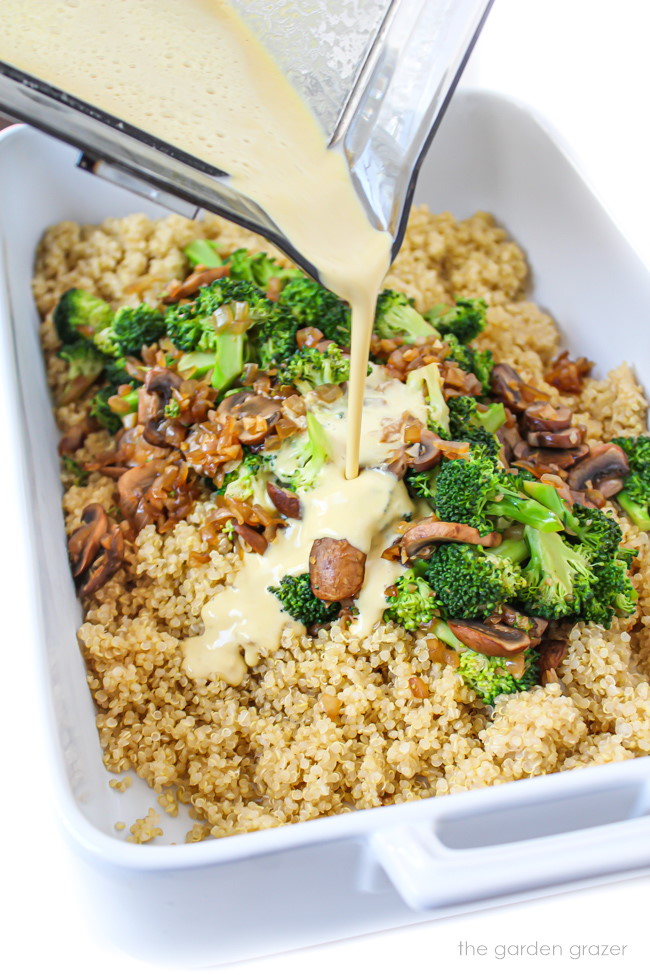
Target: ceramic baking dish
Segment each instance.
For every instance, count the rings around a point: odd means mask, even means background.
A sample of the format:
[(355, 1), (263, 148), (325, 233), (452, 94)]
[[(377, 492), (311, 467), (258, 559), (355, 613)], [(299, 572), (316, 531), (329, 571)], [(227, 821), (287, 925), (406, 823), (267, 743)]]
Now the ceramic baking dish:
[[(166, 212), (75, 167), (75, 151), (27, 127), (14, 127), (0, 136), (1, 240), (0, 302), (5, 380), (11, 387), (22, 450), (25, 535), (29, 535), (40, 637), (32, 652), (38, 655), (56, 785), (56, 801), (79, 869), (86, 875), (88, 896), (111, 937), (128, 952), (166, 964), (209, 965), (407, 924), (495, 904), (645, 872), (650, 868), (650, 758), (562, 773), (490, 788), (189, 845), (180, 843), (188, 824), (165, 818), (163, 837), (146, 846), (129, 845), (114, 830), (116, 820), (132, 822), (157, 801), (142, 783), (121, 794), (109, 788), (96, 733), (93, 707), (74, 633), (81, 618), (68, 568), (60, 501), (57, 444), (38, 340), (38, 318), (29, 289), (34, 249), (46, 226), (68, 219), (87, 223), (143, 210), (153, 217)], [(463, 218), (477, 209), (491, 210), (526, 250), (533, 271), (532, 297), (555, 315), (572, 347), (596, 361), (601, 373), (624, 359), (633, 364), (641, 381), (650, 387), (650, 357), (643, 322), (650, 307), (650, 277), (546, 126), (524, 107), (489, 93), (458, 92), (421, 171), (416, 199)]]

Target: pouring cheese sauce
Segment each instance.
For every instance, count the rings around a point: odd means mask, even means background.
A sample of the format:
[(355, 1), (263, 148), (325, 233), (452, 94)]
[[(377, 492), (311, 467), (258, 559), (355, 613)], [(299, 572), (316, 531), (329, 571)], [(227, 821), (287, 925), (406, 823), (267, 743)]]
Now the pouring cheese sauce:
[[(317, 268), (324, 284), (350, 304), (352, 316), (351, 369), (347, 397), (344, 467), (340, 451), (305, 504), (305, 519), (280, 535), (263, 558), (249, 553), (233, 587), (214, 598), (203, 610), (208, 633), (187, 642), (187, 668), (196, 675), (220, 674), (235, 684), (244, 676), (238, 646), (244, 646), (250, 664), (261, 649), (277, 647), (288, 617), (269, 592), (260, 602), (260, 570), (272, 581), (289, 572), (305, 571), (309, 546), (318, 533), (349, 540), (369, 555), (365, 584), (359, 598), (359, 633), (366, 632), (381, 615), (384, 577), (391, 582), (396, 571), (387, 564), (377, 567), (373, 554), (391, 523), (411, 509), (404, 489), (391, 474), (368, 470), (359, 475), (359, 449), (369, 348), (377, 295), (390, 262), (390, 236), (372, 227), (355, 192), (344, 156), (328, 148), (316, 119), (233, 9), (224, 0), (29, 0), (4, 0), (0, 58), (227, 172), (238, 191), (262, 205), (297, 250)], [(401, 416), (387, 406), (385, 418)], [(340, 424), (335, 439), (340, 444)]]

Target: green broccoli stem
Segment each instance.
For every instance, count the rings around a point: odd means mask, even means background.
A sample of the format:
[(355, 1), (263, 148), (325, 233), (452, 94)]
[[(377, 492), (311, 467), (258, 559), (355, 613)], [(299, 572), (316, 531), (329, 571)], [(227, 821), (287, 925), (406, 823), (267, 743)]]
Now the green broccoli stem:
[(215, 360), (214, 352), (204, 351), (196, 351), (183, 354), (178, 361), (178, 368), (179, 372), (192, 379), (201, 379), (213, 368)]
[(220, 257), (215, 243), (211, 241), (203, 239), (198, 239), (191, 242), (185, 247), (183, 251), (191, 266), (202, 265), (207, 268), (211, 268), (220, 266), (224, 263)]
[(633, 522), (644, 531), (650, 531), (650, 505), (646, 504), (641, 504), (632, 500), (627, 492), (623, 490), (616, 495), (616, 500)]
[(214, 365), (212, 373), (211, 385), (221, 391), (229, 388), (242, 372), (244, 365), (244, 358), (245, 338), (244, 333), (236, 334), (225, 332), (216, 334)]
[(494, 557), (501, 558), (516, 564), (520, 564), (526, 561), (530, 554), (527, 542), (524, 538), (519, 539), (513, 538), (506, 538), (501, 544), (488, 550), (486, 554), (490, 557)]
[(477, 410), (476, 418), (476, 422), (491, 434), (495, 434), (506, 421), (505, 406), (501, 403), (493, 403), (484, 411)]
[(440, 619), (432, 629), (433, 634), (439, 639), (460, 653), (467, 651), (469, 648), (465, 645), (455, 636), (446, 622)]
[(487, 515), (494, 517), (502, 517), (513, 520), (532, 527), (543, 532), (556, 532), (562, 530), (563, 525), (559, 518), (551, 511), (534, 500), (526, 500), (513, 494), (504, 496), (501, 500), (488, 503), (484, 510)]

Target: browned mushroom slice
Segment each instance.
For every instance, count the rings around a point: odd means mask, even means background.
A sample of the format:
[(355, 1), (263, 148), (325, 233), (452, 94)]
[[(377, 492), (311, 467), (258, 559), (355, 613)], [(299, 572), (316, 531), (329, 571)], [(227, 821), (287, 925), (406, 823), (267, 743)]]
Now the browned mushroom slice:
[(311, 587), (315, 596), (328, 602), (338, 601), (355, 596), (361, 588), (365, 573), (366, 554), (350, 544), (346, 539), (321, 538), (314, 541), (309, 555), (309, 567)]
[(282, 514), (290, 518), (299, 519), (302, 517), (302, 509), (300, 500), (295, 493), (272, 482), (267, 483), (267, 493), (275, 508)]
[(626, 454), (617, 444), (602, 444), (592, 448), (588, 456), (575, 466), (569, 473), (569, 484), (572, 489), (582, 490), (590, 486), (598, 486), (599, 482), (613, 478), (625, 477), (629, 472), (629, 465)]
[(147, 392), (160, 394), (166, 402), (171, 398), (173, 389), (179, 389), (182, 383), (182, 378), (176, 373), (164, 367), (153, 367), (147, 371), (145, 378), (144, 385)]
[(544, 473), (553, 473), (571, 468), (579, 461), (588, 455), (589, 449), (587, 445), (583, 444), (569, 450), (535, 449), (523, 441), (515, 450), (516, 460), (512, 465), (525, 467), (538, 476)]
[(517, 456), (517, 449), (521, 450), (521, 445), (526, 449), (526, 453), (529, 453), (529, 446), (522, 438), (516, 425), (515, 423), (512, 426), (504, 425), (497, 430), (496, 435), (502, 445), (505, 463), (509, 464), (513, 457)]
[(491, 385), (493, 394), (515, 413), (523, 413), (530, 403), (546, 400), (545, 394), (524, 382), (521, 376), (509, 365), (505, 363), (499, 363), (494, 366), (491, 376)]
[(232, 526), (234, 531), (238, 533), (256, 554), (264, 554), (268, 546), (268, 542), (264, 535), (248, 525), (234, 522)]
[(230, 268), (225, 265), (223, 266), (196, 271), (191, 274), (182, 282), (170, 288), (163, 300), (166, 304), (170, 304), (175, 303), (184, 298), (188, 298), (196, 294), (201, 287), (205, 286), (222, 277), (228, 276)]
[(553, 680), (557, 679), (556, 669), (565, 657), (567, 652), (568, 646), (566, 639), (548, 639), (543, 641), (540, 648), (539, 667), (541, 682), (543, 684), (550, 682), (549, 677), (549, 671), (553, 672)]
[(481, 536), (477, 529), (464, 524), (441, 522), (432, 518), (420, 521), (409, 528), (404, 534), (401, 541), (403, 551), (408, 559), (412, 559), (425, 548), (438, 543), (459, 542), (488, 547), (493, 547), (501, 544), (502, 538), (501, 533), (493, 532)]
[(146, 464), (128, 469), (119, 479), (117, 483), (120, 511), (131, 523), (137, 512), (139, 502), (150, 487), (160, 472), (160, 465), (156, 460)]
[(530, 617), (520, 612), (512, 606), (504, 604), (499, 611), (492, 614), (486, 619), (485, 623), (496, 624), (502, 623), (507, 626), (516, 628), (525, 632), (529, 637), (533, 647), (538, 645), (548, 625), (548, 621), (538, 617)]
[(491, 656), (512, 656), (526, 650), (530, 645), (530, 637), (522, 630), (502, 624), (492, 624), (475, 620), (462, 620), (448, 619), (448, 626), (454, 634), (466, 647), (480, 653)]
[(184, 425), (176, 419), (167, 417), (163, 414), (155, 418), (148, 420), (144, 427), (143, 434), (144, 440), (151, 445), (159, 447), (179, 447), (185, 440), (187, 431)]
[(617, 478), (613, 477), (611, 478), (604, 479), (598, 482), (598, 490), (606, 500), (614, 496), (623, 490), (624, 482), (622, 478)]
[(390, 456), (386, 469), (393, 474), (400, 480), (403, 478), (409, 466), (411, 460), (413, 459), (406, 448), (402, 446)]
[(71, 454), (75, 452), (82, 447), (86, 439), (93, 428), (92, 418), (86, 418), (68, 428), (59, 442), (58, 451), (60, 455)]
[(101, 541), (101, 547), (103, 551), (100, 558), (94, 563), (86, 581), (79, 590), (79, 596), (84, 598), (92, 594), (102, 587), (118, 570), (122, 564), (124, 553), (124, 541), (121, 529), (118, 525), (113, 525), (109, 532), (105, 534)]
[(532, 403), (525, 408), (523, 420), (527, 429), (533, 431), (539, 430), (554, 431), (564, 430), (570, 426), (572, 418), (572, 412), (567, 406), (554, 407), (548, 402), (541, 401)]
[(551, 431), (543, 430), (530, 431), (527, 435), (527, 441), (531, 446), (540, 448), (566, 450), (574, 448), (578, 446), (583, 442), (586, 431), (585, 426), (567, 427), (562, 430), (555, 430)]
[(410, 458), (408, 465), (415, 472), (423, 472), (428, 470), (435, 466), (441, 460), (442, 454), (439, 444), (440, 440), (433, 432), (423, 427), (420, 435), (418, 455), (414, 458)]
[[(281, 416), (280, 412), (277, 410), (267, 417), (259, 416), (244, 417), (241, 426), (238, 423), (237, 434), (242, 445), (251, 448), (261, 446)], [(245, 421), (255, 421), (248, 423)]]
[(229, 414), (237, 418), (245, 416), (258, 416), (267, 419), (277, 412), (280, 401), (248, 390), (241, 390), (228, 396), (220, 403), (217, 411), (219, 415)]
[(101, 544), (101, 540), (108, 530), (109, 522), (104, 508), (99, 503), (92, 503), (85, 507), (81, 516), (82, 525), (73, 533), (68, 542), (68, 549), (71, 562), (72, 575), (76, 578), (86, 572), (95, 560)]

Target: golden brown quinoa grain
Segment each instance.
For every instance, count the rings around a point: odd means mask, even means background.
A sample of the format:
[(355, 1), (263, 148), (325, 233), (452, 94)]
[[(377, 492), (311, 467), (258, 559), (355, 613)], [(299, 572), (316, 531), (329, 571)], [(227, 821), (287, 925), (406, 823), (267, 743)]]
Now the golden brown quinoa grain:
[[(336, 623), (313, 639), (287, 637), (278, 653), (251, 670), (241, 687), (231, 688), (222, 681), (189, 680), (183, 668), (179, 641), (200, 631), (200, 610), (208, 599), (231, 581), (239, 563), (225, 539), (205, 564), (194, 564), (189, 555), (207, 550), (199, 531), (210, 502), (200, 502), (187, 520), (162, 537), (150, 526), (138, 535), (127, 589), (123, 570), (89, 601), (79, 637), (85, 655), (106, 767), (115, 775), (133, 770), (158, 792), (161, 808), (174, 815), (179, 803), (189, 803), (196, 822), (186, 837), (189, 842), (342, 812), (499, 783), (534, 775), (650, 754), (650, 539), (622, 519), (627, 543), (641, 552), (635, 580), (640, 598), (636, 615), (608, 632), (586, 625), (575, 626), (559, 675), (567, 694), (557, 683), (498, 701), (492, 717), (452, 668), (431, 661), (426, 640), (410, 637), (392, 624), (380, 624), (370, 637), (358, 642)], [(541, 378), (560, 348), (558, 330), (549, 316), (524, 299), (528, 270), (522, 252), (487, 213), (462, 221), (414, 208), (404, 244), (386, 284), (406, 291), (421, 311), (460, 293), (489, 300), (489, 327), (480, 341), (557, 401), (558, 392)], [(64, 222), (46, 232), (38, 252), (33, 292), (44, 321), (41, 333), (54, 395), (63, 379), (50, 312), (62, 291), (71, 286), (85, 287), (114, 303), (155, 300), (167, 280), (184, 275), (183, 245), (199, 235), (219, 238), (226, 252), (240, 246), (270, 249), (263, 241), (213, 216), (199, 224), (175, 216), (156, 221), (137, 215), (87, 227)], [(593, 439), (643, 431), (646, 423), (646, 400), (625, 363), (604, 378), (588, 380), (581, 395), (568, 400)], [(68, 533), (77, 527), (83, 506), (95, 500), (110, 507), (115, 482), (95, 473), (84, 488), (66, 485), (63, 503)], [(131, 842), (147, 842), (160, 834), (158, 813), (152, 809), (131, 827)], [(106, 434), (93, 434), (77, 457), (83, 461), (106, 445)], [(62, 428), (80, 418), (84, 407), (68, 406), (55, 411)]]

